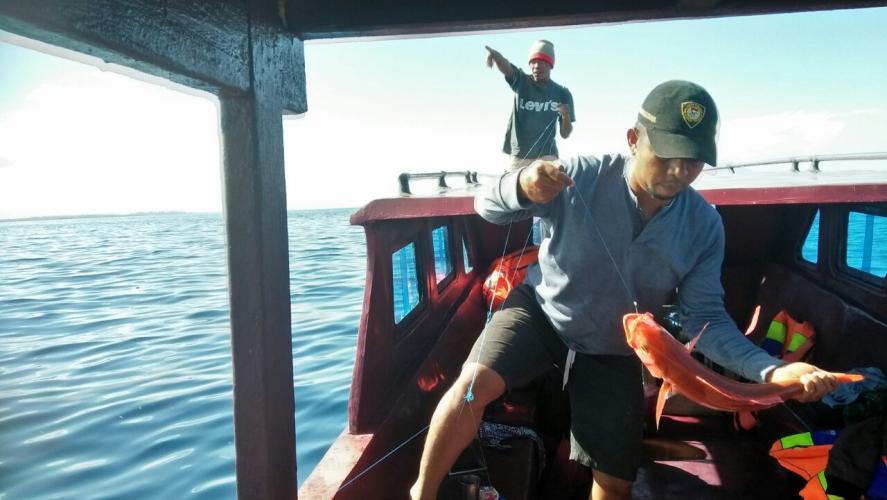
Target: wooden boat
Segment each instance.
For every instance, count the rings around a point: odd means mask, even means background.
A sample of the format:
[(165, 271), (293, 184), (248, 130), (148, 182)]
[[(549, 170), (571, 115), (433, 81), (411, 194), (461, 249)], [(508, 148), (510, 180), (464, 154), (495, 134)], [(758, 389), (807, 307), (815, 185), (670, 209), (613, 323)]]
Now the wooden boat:
[[(692, 18), (880, 6), (883, 0), (793, 2), (789, 0), (636, 2), (524, 2), (508, 4), (455, 0), (444, 5), (435, 1), (394, 2), (381, 9), (374, 2), (306, 0), (202, 1), (156, 3), (143, 0), (108, 0), (99, 5), (83, 0), (7, 0), (0, 3), (0, 29), (12, 34), (16, 43), (33, 45), (96, 65), (212, 93), (219, 98), (227, 238), (233, 362), (237, 491), (240, 498), (336, 497), (401, 498), (413, 477), (420, 439), (406, 440), (422, 430), (436, 398), (451, 379), (484, 320), (483, 308), (477, 304), (482, 270), (505, 246), (515, 249), (530, 227), (516, 227), (507, 246), (503, 230), (478, 220), (467, 197), (411, 198), (373, 201), (353, 217), (366, 228), (369, 252), (368, 281), (348, 427), (301, 490), (297, 492), (286, 211), (281, 114), (306, 112), (304, 40), (350, 37), (400, 36), (494, 29), (536, 28), (657, 19)], [(794, 307), (822, 326), (824, 333), (814, 361), (838, 370), (857, 365), (884, 365), (885, 280), (849, 264), (845, 256), (847, 223), (856, 214), (883, 218), (887, 196), (883, 182), (742, 190), (715, 187), (704, 194), (719, 207), (727, 227), (728, 245), (724, 276), (730, 313), (741, 322), (758, 300), (768, 307)], [(756, 484), (776, 485), (769, 476), (754, 474), (756, 449), (751, 441), (731, 439), (712, 419), (694, 417), (668, 421), (663, 429), (670, 438), (692, 437), (695, 448), (659, 446), (679, 459), (705, 452), (704, 461), (679, 460), (644, 469), (636, 493), (639, 498), (756, 496)], [(530, 482), (515, 490), (501, 487), (508, 498), (524, 498), (541, 487), (550, 497), (580, 490), (588, 476), (567, 466), (549, 469), (565, 475), (556, 481), (525, 453), (517, 476)], [(401, 310), (393, 321), (391, 255), (412, 241), (421, 270), (415, 277), (425, 292), (415, 308)], [(434, 229), (444, 226), (454, 270), (438, 283), (428, 268)], [(818, 209), (820, 213), (816, 261), (799, 259), (798, 246)], [(541, 408), (536, 397), (512, 408)], [(499, 461), (489, 460), (490, 473)]]
[[(415, 476), (425, 430), (436, 402), (453, 381), (486, 320), (487, 306), (480, 293), (490, 263), (505, 252), (520, 250), (528, 239), (529, 222), (509, 228), (486, 223), (474, 212), (471, 196), (435, 196), (374, 200), (352, 215), (352, 223), (365, 227), (368, 255), (366, 288), (349, 408), (349, 424), (299, 492), (303, 498), (403, 498)], [(718, 209), (726, 227), (727, 245), (723, 273), (727, 309), (739, 326), (747, 324), (759, 304), (761, 319), (751, 337), (759, 341), (780, 308), (815, 326), (818, 332), (812, 362), (833, 371), (873, 365), (887, 371), (887, 262), (872, 263), (871, 254), (887, 241), (887, 154), (782, 159), (764, 164), (783, 164), (784, 175), (769, 172), (770, 186), (748, 187), (748, 177), (730, 172), (751, 167), (731, 166), (715, 169), (701, 179), (700, 192)], [(646, 444), (646, 458), (634, 491), (635, 498), (792, 498), (801, 487), (766, 455), (775, 438), (810, 428), (798, 408), (778, 407), (761, 415), (764, 424), (753, 436), (733, 431), (731, 414), (708, 411), (686, 404), (668, 408), (660, 433), (651, 426)], [(546, 462), (541, 463), (533, 440), (516, 438), (510, 451), (484, 447), (463, 454), (471, 473), (451, 475), (442, 487), (441, 498), (456, 497), (467, 476), (478, 476), (482, 483), (489, 482), (507, 499), (552, 498), (588, 498), (589, 472), (567, 460), (569, 444), (563, 400), (557, 381), (541, 380), (530, 387), (510, 392), (488, 411), (488, 420), (535, 429), (543, 438)], [(881, 162), (876, 170), (865, 173), (846, 166), (827, 168), (828, 163), (849, 160)]]

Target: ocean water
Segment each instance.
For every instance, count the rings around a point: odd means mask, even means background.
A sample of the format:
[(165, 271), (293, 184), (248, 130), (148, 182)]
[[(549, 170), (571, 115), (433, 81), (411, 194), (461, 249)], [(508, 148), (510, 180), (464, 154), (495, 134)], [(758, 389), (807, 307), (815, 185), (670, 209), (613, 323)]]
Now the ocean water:
[[(0, 222), (0, 499), (83, 498), (234, 498), (235, 490), (231, 362), (223, 220), (219, 214), (159, 214), (151, 215)], [(349, 209), (289, 213), (289, 222), (298, 479), (303, 481), (346, 425), (348, 396), (365, 275), (365, 246), (362, 228), (348, 226)]]

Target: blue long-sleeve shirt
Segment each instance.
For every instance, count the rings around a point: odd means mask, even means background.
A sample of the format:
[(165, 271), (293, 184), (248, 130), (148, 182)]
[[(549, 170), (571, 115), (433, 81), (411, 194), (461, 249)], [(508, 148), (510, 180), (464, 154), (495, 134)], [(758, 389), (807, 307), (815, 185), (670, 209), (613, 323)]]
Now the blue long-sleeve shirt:
[(632, 352), (625, 339), (621, 322), (624, 314), (637, 310), (655, 312), (671, 300), (676, 289), (683, 330), (692, 337), (708, 325), (697, 346), (709, 359), (751, 380), (762, 381), (768, 372), (783, 363), (748, 341), (738, 329), (724, 308), (720, 274), (724, 253), (724, 229), (718, 212), (692, 188), (685, 189), (644, 225), (635, 197), (629, 188), (626, 177), (630, 167), (622, 155), (606, 155), (601, 158), (581, 157), (562, 161), (567, 173), (575, 182), (547, 204), (521, 203), (518, 197), (518, 171), (507, 172), (499, 180), (481, 188), (475, 198), (475, 209), (485, 219), (499, 225), (536, 216), (545, 220), (550, 232), (540, 245), (538, 266), (530, 267), (526, 282), (534, 287), (538, 302), (564, 343), (570, 348), (580, 353), (628, 355)]

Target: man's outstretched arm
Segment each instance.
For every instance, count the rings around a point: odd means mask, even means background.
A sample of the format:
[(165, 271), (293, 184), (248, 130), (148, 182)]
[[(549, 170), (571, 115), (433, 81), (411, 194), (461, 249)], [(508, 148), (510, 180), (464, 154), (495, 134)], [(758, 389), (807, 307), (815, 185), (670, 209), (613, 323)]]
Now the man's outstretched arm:
[(488, 67), (492, 67), (494, 63), (500, 72), (507, 78), (511, 78), (513, 73), (512, 64), (497, 51), (488, 46), (484, 46), (488, 52), (486, 63)]

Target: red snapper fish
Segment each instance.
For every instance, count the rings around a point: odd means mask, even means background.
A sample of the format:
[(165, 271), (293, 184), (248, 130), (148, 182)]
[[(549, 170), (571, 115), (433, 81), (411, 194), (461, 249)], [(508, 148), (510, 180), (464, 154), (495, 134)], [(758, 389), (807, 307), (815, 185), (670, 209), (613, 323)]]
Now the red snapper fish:
[[(702, 331), (686, 347), (658, 324), (650, 313), (631, 313), (623, 316), (623, 324), (627, 342), (653, 376), (663, 379), (656, 406), (656, 418), (657, 428), (667, 398), (673, 393), (678, 393), (703, 406), (720, 411), (755, 411), (775, 406), (802, 393), (804, 389), (800, 379), (796, 379), (765, 383), (745, 383), (721, 375), (709, 369), (689, 354), (702, 334)], [(865, 377), (855, 374), (835, 373), (838, 383), (860, 382)]]

